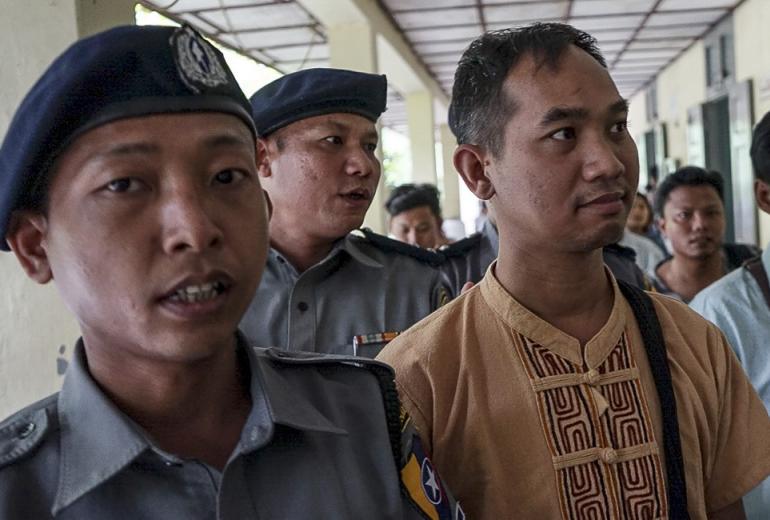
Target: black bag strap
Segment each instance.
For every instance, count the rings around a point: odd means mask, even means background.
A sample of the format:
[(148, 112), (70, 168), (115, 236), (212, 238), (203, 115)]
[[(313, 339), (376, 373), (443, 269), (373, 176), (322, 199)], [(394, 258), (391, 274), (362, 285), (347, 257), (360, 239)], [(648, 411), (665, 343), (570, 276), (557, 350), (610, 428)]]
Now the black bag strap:
[(640, 330), (655, 384), (662, 414), (665, 458), (668, 487), (669, 520), (688, 520), (687, 495), (684, 468), (675, 398), (662, 330), (651, 298), (643, 291), (618, 279), (619, 287), (632, 308)]
[(766, 302), (770, 307), (770, 280), (768, 279), (768, 275), (763, 265), (761, 256), (757, 256), (744, 262), (743, 267), (754, 277), (760, 288), (764, 296)]

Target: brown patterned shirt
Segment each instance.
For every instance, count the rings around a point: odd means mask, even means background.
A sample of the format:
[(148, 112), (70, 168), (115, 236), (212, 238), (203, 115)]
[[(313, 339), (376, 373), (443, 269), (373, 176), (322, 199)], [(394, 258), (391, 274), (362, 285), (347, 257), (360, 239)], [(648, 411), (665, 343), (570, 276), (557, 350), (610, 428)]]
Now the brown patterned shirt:
[[(579, 342), (528, 311), (500, 286), (491, 269), (478, 286), (396, 338), (378, 358), (394, 365), (403, 402), (421, 432), (434, 463), (471, 518), (608, 519), (655, 519), (668, 517), (660, 405), (640, 334), (632, 311), (613, 280), (615, 299), (609, 322), (581, 349)], [(652, 294), (666, 342), (676, 397), (691, 519), (699, 519), (738, 500), (770, 473), (770, 419), (720, 331), (675, 300)]]

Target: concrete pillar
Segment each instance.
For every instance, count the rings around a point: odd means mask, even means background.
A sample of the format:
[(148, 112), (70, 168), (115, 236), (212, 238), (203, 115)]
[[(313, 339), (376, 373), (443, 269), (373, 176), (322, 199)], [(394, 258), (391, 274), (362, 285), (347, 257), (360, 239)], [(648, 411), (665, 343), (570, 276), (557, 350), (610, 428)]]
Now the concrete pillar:
[[(326, 27), (330, 56), (330, 67), (348, 69), (363, 72), (378, 73), (378, 63), (376, 45), (376, 33), (368, 22), (361, 21), (343, 23)], [(381, 176), (378, 187), (363, 225), (379, 233), (386, 234), (386, 217), (384, 209), (384, 202), (386, 198), (384, 176)], [(381, 146), (378, 146), (378, 157), (382, 163), (382, 157)]]
[(433, 109), (433, 99), (429, 92), (423, 90), (409, 93), (405, 96), (412, 163), (412, 173), (413, 181), (417, 183), (427, 183), (436, 184), (437, 180), (435, 156), (434, 122)]
[[(79, 334), (77, 323), (59, 298), (53, 283), (43, 286), (30, 282), (11, 253), (0, 253), (0, 279), (2, 283), (0, 294), (0, 420), (18, 409), (59, 389), (63, 378), (58, 372), (63, 369)], [(0, 0), (0, 76), (4, 84), (0, 92), (0, 139), (4, 136), (13, 115), (21, 100), (52, 60), (79, 37), (88, 35), (113, 25), (134, 23), (134, 2), (126, 0), (60, 0), (36, 1)]]
[(443, 164), (442, 195), (443, 193), (442, 207), (443, 217), (446, 219), (459, 219), (461, 214), (460, 211), (460, 178), (453, 165), (453, 156), (456, 146), (456, 139), (447, 124), (440, 124), (439, 129), (440, 139), (442, 151)]

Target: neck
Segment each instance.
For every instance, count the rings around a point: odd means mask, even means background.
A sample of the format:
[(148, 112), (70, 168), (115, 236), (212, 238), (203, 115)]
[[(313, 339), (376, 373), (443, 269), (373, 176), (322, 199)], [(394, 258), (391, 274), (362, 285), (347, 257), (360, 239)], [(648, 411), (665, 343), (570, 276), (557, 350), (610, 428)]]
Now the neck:
[(93, 377), (118, 408), (143, 428), (160, 448), (181, 457), (200, 460), (220, 469), (224, 467), (238, 441), (251, 407), (251, 400), (247, 382), (240, 376), (234, 338), (232, 342), (214, 350), (219, 354), (211, 358), (191, 363), (163, 361), (123, 353), (119, 356), (105, 355), (105, 350), (89, 348), (87, 338), (85, 342), (89, 369)]
[(658, 272), (669, 287), (679, 294), (686, 300), (690, 300), (701, 290), (723, 276), (725, 267), (720, 249), (714, 254), (704, 258), (693, 258), (680, 255), (675, 255), (670, 261), (662, 265)]
[(286, 258), (299, 273), (303, 272), (322, 261), (332, 249), (334, 242), (324, 238), (313, 237), (303, 232), (302, 224), (291, 223), (285, 226), (279, 219), (273, 218), (270, 223), (270, 245)]
[(498, 260), (495, 273), (500, 283), (519, 302), (535, 314), (564, 332), (578, 339), (582, 346), (603, 327), (610, 315), (614, 298), (611, 284), (604, 270), (601, 249), (583, 253), (559, 253), (537, 252), (539, 248), (523, 246), (501, 236)]

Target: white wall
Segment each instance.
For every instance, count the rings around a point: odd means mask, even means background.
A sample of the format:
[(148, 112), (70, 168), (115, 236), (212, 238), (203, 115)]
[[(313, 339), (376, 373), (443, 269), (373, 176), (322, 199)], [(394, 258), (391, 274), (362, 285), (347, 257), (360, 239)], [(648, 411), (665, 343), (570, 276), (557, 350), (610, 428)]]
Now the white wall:
[[(62, 378), (57, 373), (61, 347), (65, 346), (63, 358), (69, 358), (73, 343), (79, 335), (77, 324), (60, 299), (53, 284), (40, 286), (28, 280), (11, 253), (0, 253), (0, 420), (14, 411), (59, 389)], [(22, 98), (53, 59), (82, 34), (87, 34), (118, 23), (131, 23), (133, 19), (133, 2), (124, 0), (0, 0), (0, 77), (3, 83), (0, 93), (0, 139), (4, 137), (11, 119)]]
[[(754, 112), (755, 124), (770, 108), (770, 29), (770, 1), (764, 0), (746, 0), (734, 13), (736, 72), (736, 81), (742, 81), (752, 78), (754, 89)], [(765, 248), (770, 242), (770, 215), (759, 211), (759, 223), (760, 245)]]

